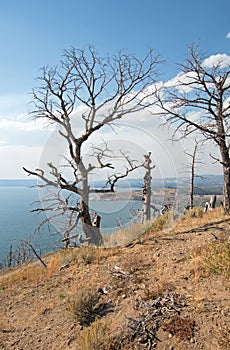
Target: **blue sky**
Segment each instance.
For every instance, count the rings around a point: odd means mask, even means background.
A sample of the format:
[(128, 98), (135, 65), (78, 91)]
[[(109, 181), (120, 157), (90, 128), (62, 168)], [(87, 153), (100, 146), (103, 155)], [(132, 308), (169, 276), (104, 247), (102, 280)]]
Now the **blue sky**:
[(126, 49), (130, 52), (142, 57), (151, 46), (166, 62), (161, 71), (161, 79), (166, 80), (172, 79), (178, 72), (177, 63), (182, 62), (186, 55), (188, 46), (194, 42), (199, 42), (202, 49), (210, 54), (225, 53), (229, 54), (230, 48), (230, 39), (226, 37), (230, 30), (230, 23), (229, 19), (230, 7), (229, 0), (214, 1), (210, 0), (195, 0), (191, 1), (173, 0), (158, 1), (152, 0), (99, 0), (95, 1), (63, 0), (0, 0), (0, 40), (1, 44), (0, 65), (0, 159), (1, 165), (0, 178), (21, 178), (26, 176), (21, 169), (23, 165), (33, 168), (37, 164), (44, 145), (49, 137), (50, 131), (33, 124), (28, 118), (30, 95), (31, 90), (36, 84), (35, 78), (39, 76), (39, 69), (44, 65), (55, 65), (59, 60), (62, 50), (72, 46), (81, 48), (88, 44), (94, 45), (102, 55), (114, 53), (121, 49)]

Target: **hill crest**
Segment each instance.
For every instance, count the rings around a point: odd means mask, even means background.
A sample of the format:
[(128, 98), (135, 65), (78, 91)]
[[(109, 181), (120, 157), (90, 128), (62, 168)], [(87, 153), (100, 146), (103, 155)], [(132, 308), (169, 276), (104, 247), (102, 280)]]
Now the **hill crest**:
[(47, 264), (46, 270), (36, 262), (8, 271), (1, 272), (0, 279), (1, 291), (0, 322), (0, 344), (3, 349), (67, 349), (92, 350), (165, 349), (213, 349), (217, 350), (229, 348), (229, 278), (230, 267), (229, 246), (229, 226), (230, 218), (223, 215), (219, 207), (215, 211), (204, 214), (195, 210), (178, 221), (167, 215), (159, 218), (150, 225), (141, 236), (122, 246), (103, 248), (84, 247), (66, 250), (43, 257)]

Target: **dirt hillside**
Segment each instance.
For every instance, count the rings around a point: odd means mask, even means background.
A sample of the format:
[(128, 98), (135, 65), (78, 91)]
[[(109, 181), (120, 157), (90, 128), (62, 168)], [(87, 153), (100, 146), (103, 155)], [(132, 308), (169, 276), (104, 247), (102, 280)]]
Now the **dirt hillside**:
[(204, 214), (195, 212), (177, 220), (166, 215), (156, 220), (140, 237), (122, 247), (104, 248), (83, 247), (65, 250), (42, 257), (47, 264), (45, 269), (38, 261), (10, 270), (2, 271), (0, 275), (0, 349), (30, 350), (34, 349), (52, 350), (112, 350), (127, 349), (192, 350), (202, 349), (209, 350), (230, 349), (230, 277), (230, 218), (224, 215), (218, 210)]

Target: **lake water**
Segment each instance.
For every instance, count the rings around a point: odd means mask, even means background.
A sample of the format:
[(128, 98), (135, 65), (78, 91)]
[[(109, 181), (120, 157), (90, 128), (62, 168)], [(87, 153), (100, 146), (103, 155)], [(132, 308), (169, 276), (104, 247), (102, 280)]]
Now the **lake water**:
[[(33, 234), (36, 228), (44, 217), (35, 214), (30, 212), (34, 207), (32, 204), (39, 199), (38, 191), (37, 188), (30, 188), (23, 186), (0, 186), (0, 262), (5, 259), (9, 251), (11, 244), (15, 250), (20, 240), (25, 240), (30, 242), (43, 254), (48, 251), (54, 250), (61, 246), (57, 241), (62, 236), (51, 236), (49, 233), (48, 227), (43, 227), (39, 233)], [(139, 219), (136, 213), (141, 207), (142, 203), (138, 201), (116, 199), (118, 200), (92, 200), (91, 204), (92, 210), (97, 212), (102, 218), (101, 224), (102, 232), (111, 233), (120, 227), (118, 226), (128, 226)]]

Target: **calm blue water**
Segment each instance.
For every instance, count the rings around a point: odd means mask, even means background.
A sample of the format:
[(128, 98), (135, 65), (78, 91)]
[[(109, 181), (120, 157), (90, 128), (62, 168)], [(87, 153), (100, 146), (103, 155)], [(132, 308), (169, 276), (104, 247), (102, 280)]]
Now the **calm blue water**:
[[(51, 236), (48, 227), (43, 227), (41, 232), (34, 234), (35, 229), (44, 217), (35, 214), (30, 212), (34, 207), (33, 202), (37, 201), (39, 197), (37, 188), (29, 188), (21, 186), (0, 186), (0, 262), (5, 259), (11, 245), (15, 249), (20, 240), (26, 240), (32, 243), (37, 250), (43, 254), (48, 251), (56, 250), (60, 244), (55, 243), (60, 236)], [(110, 233), (119, 228), (119, 226), (128, 226), (138, 220), (137, 210), (141, 208), (141, 202), (121, 200), (113, 201), (103, 200), (91, 201), (92, 211), (96, 211), (102, 218), (101, 225), (103, 233), (104, 232)]]
[(11, 244), (15, 250), (20, 240), (26, 240), (33, 243), (37, 249), (41, 248), (43, 252), (47, 251), (46, 246), (50, 244), (51, 240), (47, 233), (43, 228), (40, 233), (35, 236), (34, 232), (39, 223), (39, 218), (30, 212), (32, 208), (32, 203), (38, 199), (38, 194), (36, 188), (28, 188), (20, 186), (13, 186), (5, 187), (1, 186), (0, 189), (0, 261), (4, 260), (9, 250)]

